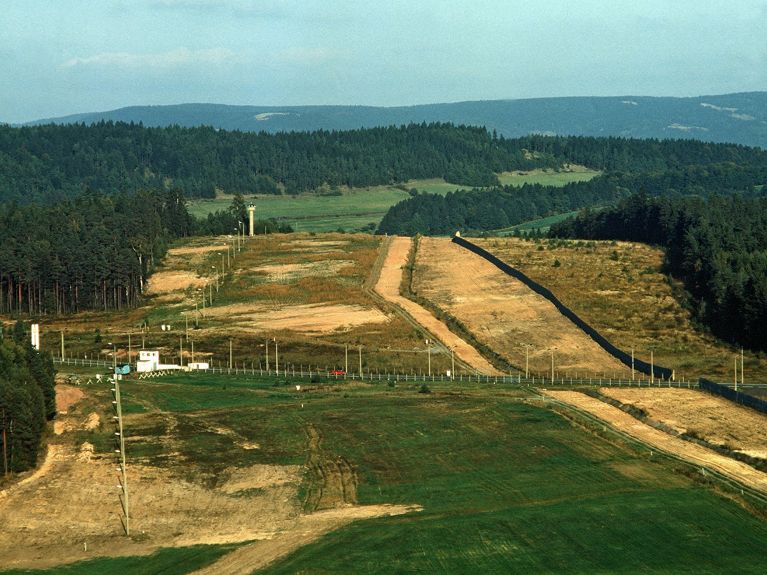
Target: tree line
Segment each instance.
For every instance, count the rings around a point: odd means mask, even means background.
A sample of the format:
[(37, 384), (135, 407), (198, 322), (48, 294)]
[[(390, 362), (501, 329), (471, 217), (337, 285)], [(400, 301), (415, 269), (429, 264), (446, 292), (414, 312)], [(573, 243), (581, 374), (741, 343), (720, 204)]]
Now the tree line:
[(48, 125), (17, 128), (0, 125), (0, 201), (47, 201), (73, 197), (88, 189), (110, 194), (147, 189), (182, 188), (188, 197), (214, 197), (217, 189), (230, 193), (293, 194), (317, 190), (325, 186), (345, 186), (356, 187), (396, 183), (419, 178), (444, 177), (452, 182), (471, 186), (497, 184), (495, 173), (507, 170), (557, 166), (560, 162), (545, 152), (529, 154), (513, 141), (492, 136), (485, 129), (437, 123), (343, 131), (294, 132), (277, 134), (223, 131), (207, 127), (189, 128), (178, 127), (150, 128), (137, 124), (102, 122), (97, 124)]
[(4, 473), (25, 471), (34, 467), (47, 421), (53, 419), (56, 413), (54, 382), (55, 376), (52, 359), (47, 352), (42, 353), (37, 351), (30, 345), (26, 328), (22, 323), (17, 323), (8, 337), (4, 337), (2, 326), (0, 326), (0, 443), (2, 443), (2, 464)]
[(646, 194), (637, 194), (620, 202), (617, 206), (599, 211), (585, 210), (576, 217), (554, 225), (550, 230), (550, 236), (559, 237), (636, 241), (665, 247), (665, 266), (671, 275), (683, 281), (694, 302), (691, 308), (696, 318), (722, 339), (757, 350), (767, 351), (767, 254), (767, 197), (745, 197), (741, 195), (701, 197), (652, 197)]

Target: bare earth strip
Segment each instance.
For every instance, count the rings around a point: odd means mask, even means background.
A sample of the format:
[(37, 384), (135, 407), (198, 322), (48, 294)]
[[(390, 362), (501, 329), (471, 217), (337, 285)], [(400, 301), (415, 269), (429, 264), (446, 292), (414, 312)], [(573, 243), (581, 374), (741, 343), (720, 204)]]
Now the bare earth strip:
[(357, 520), (386, 516), (397, 515), (419, 510), (421, 508), (401, 505), (369, 505), (332, 509), (301, 516), (290, 530), (276, 535), (271, 539), (259, 541), (236, 550), (226, 555), (218, 561), (203, 569), (196, 571), (193, 575), (247, 575), (285, 556), (299, 548), (315, 541), (325, 534)]
[(648, 444), (698, 465), (713, 469), (734, 479), (745, 485), (767, 494), (767, 475), (743, 463), (719, 454), (696, 444), (678, 438), (653, 428), (643, 423), (617, 408), (579, 392), (571, 391), (555, 391), (547, 390), (545, 394), (555, 399), (589, 413), (601, 419), (617, 429), (626, 433)]
[(536, 372), (549, 372), (551, 368), (551, 350), (554, 350), (556, 371), (569, 375), (589, 373), (626, 374), (626, 368), (566, 318), (548, 301), (486, 260), (453, 243), (447, 238), (422, 238), (419, 250), (414, 288), (421, 295), (442, 308), (462, 322), (477, 338), (518, 366), (525, 366), (525, 343), (530, 346), (529, 356), (530, 370)]
[(663, 423), (680, 432), (693, 432), (713, 444), (724, 445), (753, 457), (767, 458), (767, 415), (733, 403), (723, 398), (696, 390), (665, 388), (602, 388), (601, 392), (623, 403), (634, 405), (646, 411), (653, 420)]
[(475, 369), (483, 373), (493, 375), (503, 375), (495, 368), (473, 347), (449, 330), (446, 325), (427, 310), (416, 303), (400, 295), (400, 285), (402, 280), (403, 268), (406, 264), (412, 238), (404, 237), (395, 237), (392, 241), (377, 283), (374, 290), (387, 300), (405, 310), (408, 314), (449, 348), (454, 348), (455, 355)]

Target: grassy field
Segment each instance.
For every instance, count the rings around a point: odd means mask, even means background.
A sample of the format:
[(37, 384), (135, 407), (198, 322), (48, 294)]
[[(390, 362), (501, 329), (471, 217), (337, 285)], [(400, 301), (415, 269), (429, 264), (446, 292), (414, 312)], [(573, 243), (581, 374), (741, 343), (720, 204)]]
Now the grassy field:
[[(166, 466), (184, 460), (183, 476), (215, 486), (218, 474), (234, 465), (305, 463), (307, 456), (307, 427), (317, 430), (328, 458), (349, 460), (357, 476), (358, 504), (390, 503), (419, 504), (424, 510), (400, 516), (361, 521), (331, 533), (267, 568), (266, 573), (522, 573), (762, 573), (767, 544), (767, 523), (743, 509), (733, 496), (723, 498), (682, 468), (634, 448), (615, 437), (574, 424), (524, 389), (505, 386), (432, 385), (430, 394), (421, 394), (417, 384), (360, 384), (304, 386), (299, 393), (290, 381), (262, 378), (240, 380), (200, 375), (168, 377), (149, 382), (126, 382), (123, 386), (127, 410), (134, 413), (128, 424), (129, 457), (148, 465)], [(206, 550), (180, 549), (157, 553), (152, 569), (132, 558), (92, 561), (47, 573), (183, 573), (193, 570), (190, 557), (204, 551), (207, 560), (225, 549), (212, 547)], [(177, 422), (172, 446), (156, 443), (153, 418), (173, 411)], [(222, 426), (263, 446), (260, 450), (242, 451), (230, 437), (203, 431), (202, 420), (209, 426)], [(306, 474), (302, 494), (316, 488), (317, 476)]]
[(502, 236), (508, 235), (515, 231), (527, 231), (538, 230), (542, 232), (547, 232), (552, 225), (562, 221), (577, 214), (577, 211), (554, 215), (530, 221), (503, 229), (493, 230), (492, 233)]
[[(466, 187), (446, 182), (440, 178), (407, 181), (403, 186), (377, 186), (366, 188), (342, 189), (339, 196), (324, 196), (309, 194), (297, 196), (285, 196), (265, 195), (251, 198), (256, 207), (257, 218), (274, 218), (288, 223), (297, 231), (317, 232), (373, 230), (391, 206), (409, 197), (408, 190), (415, 188), (420, 192), (444, 195)], [(534, 183), (553, 186), (561, 186), (574, 181), (586, 181), (599, 173), (579, 168), (572, 171), (557, 172), (538, 170), (527, 172), (508, 172), (498, 175), (502, 185), (520, 186), (526, 183)], [(189, 202), (189, 212), (198, 217), (203, 217), (211, 212), (227, 208), (231, 202), (231, 196), (222, 196), (216, 199), (196, 200)]]
[[(551, 240), (525, 240), (512, 238), (477, 240), (480, 245), (550, 289), (557, 297), (614, 344), (628, 352), (634, 348), (638, 357), (649, 362), (652, 350), (656, 364), (676, 370), (677, 377), (693, 378), (706, 377), (727, 382), (732, 376), (733, 357), (740, 351), (722, 343), (692, 324), (690, 312), (681, 305), (675, 295), (682, 288), (672, 283), (662, 271), (663, 252), (656, 248), (636, 243)], [(757, 354), (746, 353), (745, 366), (746, 378), (754, 382), (767, 381), (767, 363)]]

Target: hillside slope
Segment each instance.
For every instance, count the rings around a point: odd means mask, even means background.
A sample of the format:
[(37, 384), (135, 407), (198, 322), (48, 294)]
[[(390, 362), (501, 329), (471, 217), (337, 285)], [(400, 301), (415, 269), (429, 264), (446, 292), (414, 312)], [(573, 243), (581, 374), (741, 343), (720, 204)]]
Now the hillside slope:
[(619, 136), (646, 138), (693, 138), (717, 142), (730, 142), (767, 147), (767, 91), (683, 98), (663, 97), (572, 97), (462, 102), (399, 107), (339, 106), (234, 106), (215, 104), (188, 104), (161, 106), (137, 106), (102, 112), (78, 114), (35, 121), (29, 124), (92, 122), (103, 120), (142, 122), (148, 126), (194, 126), (205, 125), (231, 130), (277, 132), (281, 131), (336, 130), (437, 121), (484, 126), (508, 137), (537, 133), (564, 135)]

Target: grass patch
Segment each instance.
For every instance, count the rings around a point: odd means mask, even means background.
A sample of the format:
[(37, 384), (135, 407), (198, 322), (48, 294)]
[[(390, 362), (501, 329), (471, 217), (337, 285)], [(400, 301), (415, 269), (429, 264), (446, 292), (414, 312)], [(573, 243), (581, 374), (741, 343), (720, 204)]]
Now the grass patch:
[(162, 549), (152, 555), (95, 559), (49, 569), (37, 570), (16, 569), (1, 571), (2, 575), (36, 575), (40, 574), (73, 575), (141, 575), (155, 574), (172, 575), (183, 575), (206, 566), (237, 547), (239, 545), (198, 545), (189, 547)]

